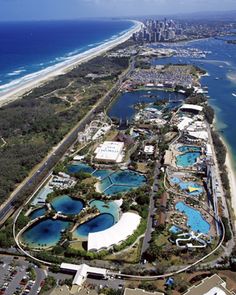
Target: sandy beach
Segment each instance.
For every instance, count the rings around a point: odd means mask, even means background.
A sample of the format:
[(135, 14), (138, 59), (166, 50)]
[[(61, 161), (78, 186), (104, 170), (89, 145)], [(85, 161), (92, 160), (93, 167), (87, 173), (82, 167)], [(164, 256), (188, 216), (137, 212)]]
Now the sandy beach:
[[(235, 170), (233, 164), (233, 159), (228, 147), (226, 144), (227, 150), (226, 161), (225, 165), (226, 163), (227, 168), (230, 185), (231, 195), (231, 205), (234, 213), (234, 217), (236, 217), (236, 175)], [(236, 220), (235, 218), (234, 223), (235, 229), (236, 227)]]
[(7, 91), (0, 93), (0, 107), (13, 101), (21, 97), (25, 93), (30, 91), (34, 88), (39, 86), (53, 78), (59, 75), (64, 74), (80, 64), (85, 62), (95, 57), (104, 53), (129, 39), (133, 34), (141, 29), (142, 23), (137, 21), (133, 21), (134, 25), (130, 30), (121, 36), (113, 40), (107, 42), (101, 45), (91, 49), (83, 53), (77, 55), (73, 57), (66, 61), (32, 74), (25, 76), (22, 80), (18, 85), (16, 80), (16, 86)]

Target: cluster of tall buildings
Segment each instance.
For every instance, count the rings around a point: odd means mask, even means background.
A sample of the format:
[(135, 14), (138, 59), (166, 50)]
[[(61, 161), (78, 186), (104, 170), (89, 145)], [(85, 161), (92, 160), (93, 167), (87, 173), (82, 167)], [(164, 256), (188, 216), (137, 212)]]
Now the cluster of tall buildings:
[(135, 41), (148, 42), (158, 42), (173, 41), (177, 39), (175, 38), (182, 36), (183, 34), (183, 30), (180, 24), (175, 23), (173, 20), (168, 20), (166, 19), (162, 20), (163, 21), (150, 19), (145, 21), (144, 20), (144, 25), (141, 31), (138, 31), (140, 32), (134, 34), (133, 37)]

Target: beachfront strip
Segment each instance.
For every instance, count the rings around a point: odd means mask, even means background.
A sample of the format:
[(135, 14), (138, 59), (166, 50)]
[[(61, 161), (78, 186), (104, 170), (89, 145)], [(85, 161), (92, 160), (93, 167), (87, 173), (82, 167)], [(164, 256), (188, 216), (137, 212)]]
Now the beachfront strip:
[[(108, 262), (112, 267), (115, 260), (126, 264), (142, 262), (156, 274), (168, 272), (173, 266), (177, 269), (184, 265), (193, 263), (212, 252), (222, 240), (223, 232), (221, 221), (227, 209), (222, 206), (224, 196), (219, 175), (210, 128), (205, 115), (206, 102), (204, 92), (199, 82), (202, 71), (190, 65), (172, 66), (162, 67), (154, 66), (150, 69), (136, 68), (120, 87), (121, 92), (114, 103), (104, 112), (95, 114), (93, 120), (86, 125), (83, 131), (78, 133), (77, 141), (58, 164), (29, 204), (20, 212), (29, 221), (17, 232), (17, 240), (25, 250), (41, 259), (50, 260), (51, 255), (64, 262), (76, 261), (85, 258), (91, 260), (91, 266), (94, 259)], [(72, 268), (78, 272), (91, 269), (84, 265)], [(190, 103), (193, 98), (197, 103)], [(123, 108), (119, 107), (123, 101)], [(77, 277), (80, 282), (79, 273)]]

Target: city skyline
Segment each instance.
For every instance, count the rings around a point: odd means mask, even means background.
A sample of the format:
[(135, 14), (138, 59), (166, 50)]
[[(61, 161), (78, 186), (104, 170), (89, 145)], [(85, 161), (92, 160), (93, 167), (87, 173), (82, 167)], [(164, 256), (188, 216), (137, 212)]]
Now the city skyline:
[(40, 5), (34, 0), (12, 0), (8, 1), (4, 0), (0, 0), (1, 9), (0, 14), (1, 21), (33, 20), (75, 19), (85, 17), (124, 17), (156, 15), (165, 15), (193, 13), (199, 12), (228, 11), (236, 10), (236, 2), (233, 0), (227, 0), (223, 2), (219, 0), (212, 0), (208, 1), (198, 0), (177, 0), (119, 0), (121, 1), (113, 0), (110, 1), (106, 0), (52, 0), (49, 1), (45, 0), (40, 1)]

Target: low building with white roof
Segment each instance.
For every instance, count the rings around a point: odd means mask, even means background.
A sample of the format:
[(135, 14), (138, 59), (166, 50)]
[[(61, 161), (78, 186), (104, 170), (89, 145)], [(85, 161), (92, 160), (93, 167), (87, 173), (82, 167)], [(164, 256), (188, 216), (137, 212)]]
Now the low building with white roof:
[(154, 153), (154, 146), (152, 145), (146, 145), (144, 148), (144, 153), (146, 153), (148, 155), (153, 155)]
[(85, 264), (78, 265), (66, 263), (62, 263), (60, 267), (62, 270), (70, 272), (75, 272), (76, 274), (73, 280), (72, 285), (82, 286), (82, 285), (85, 281), (86, 280), (88, 275), (91, 275), (105, 279), (107, 278), (107, 270), (102, 268), (92, 267), (89, 266)]
[(188, 127), (193, 121), (193, 119), (186, 117), (184, 117), (182, 121), (177, 125), (177, 128), (181, 131), (182, 131)]
[(106, 141), (98, 147), (95, 151), (95, 160), (101, 162), (109, 162), (118, 163), (122, 162), (123, 156), (124, 142), (110, 141)]
[(226, 288), (226, 282), (223, 280), (216, 274), (213, 275), (213, 276), (203, 279), (200, 284), (195, 285), (189, 288), (189, 290), (185, 293), (182, 295), (235, 295), (235, 293), (230, 291)]
[(203, 111), (203, 107), (198, 105), (190, 104), (183, 104), (180, 108), (182, 111), (184, 110), (187, 111), (191, 110), (189, 111), (201, 112)]
[(141, 218), (138, 214), (130, 212), (125, 212), (121, 217), (119, 221), (113, 226), (103, 231), (93, 233), (89, 233), (88, 238), (88, 251), (92, 250), (95, 251), (105, 249), (107, 249), (124, 241), (130, 236), (131, 236), (138, 227), (140, 223), (141, 219)]

